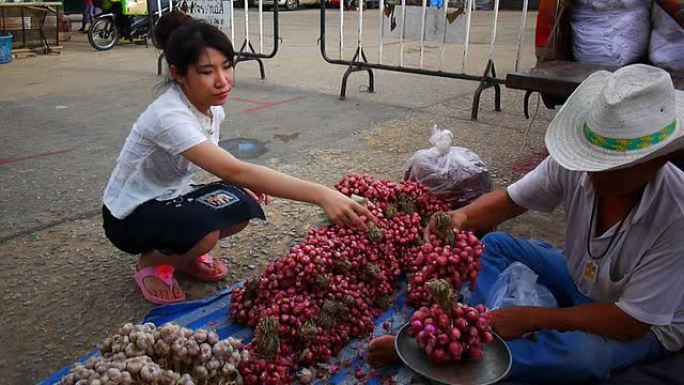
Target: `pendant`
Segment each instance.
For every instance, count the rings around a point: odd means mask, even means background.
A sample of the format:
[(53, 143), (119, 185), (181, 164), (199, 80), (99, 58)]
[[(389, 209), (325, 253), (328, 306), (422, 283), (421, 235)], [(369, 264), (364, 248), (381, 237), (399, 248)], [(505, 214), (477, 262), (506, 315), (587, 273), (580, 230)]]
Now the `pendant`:
[(598, 265), (595, 261), (590, 259), (586, 263), (584, 269), (584, 279), (591, 282), (595, 282), (597, 277), (598, 273), (599, 266)]

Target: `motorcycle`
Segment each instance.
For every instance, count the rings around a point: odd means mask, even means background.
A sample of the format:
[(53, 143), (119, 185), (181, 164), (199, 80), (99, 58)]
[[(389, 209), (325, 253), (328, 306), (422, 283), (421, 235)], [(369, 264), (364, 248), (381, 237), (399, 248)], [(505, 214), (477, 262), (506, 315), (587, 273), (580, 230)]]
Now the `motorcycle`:
[(111, 49), (118, 42), (120, 37), (126, 35), (121, 29), (120, 25), (126, 25), (129, 32), (127, 37), (131, 40), (138, 39), (143, 39), (147, 47), (155, 21), (156, 15), (136, 16), (130, 16), (124, 15), (119, 12), (108, 12), (96, 16), (88, 32), (88, 40), (92, 47), (99, 51), (103, 51)]

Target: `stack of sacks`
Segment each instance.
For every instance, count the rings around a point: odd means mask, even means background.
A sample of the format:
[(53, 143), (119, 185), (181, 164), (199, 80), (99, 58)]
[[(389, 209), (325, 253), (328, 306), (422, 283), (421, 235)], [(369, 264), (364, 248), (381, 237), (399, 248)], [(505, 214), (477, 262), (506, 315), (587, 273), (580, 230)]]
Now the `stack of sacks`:
[(576, 61), (595, 63), (613, 66), (621, 66), (636, 62), (646, 55), (649, 46), (650, 22), (649, 2), (645, 0), (576, 0), (573, 5), (571, 20), (572, 44), (572, 51)]
[(684, 71), (684, 14), (674, 14), (684, 7), (684, 1), (674, 0), (662, 0), (654, 3), (652, 15), (653, 25), (653, 29), (651, 34), (649, 50), (649, 59), (655, 65), (673, 71)]

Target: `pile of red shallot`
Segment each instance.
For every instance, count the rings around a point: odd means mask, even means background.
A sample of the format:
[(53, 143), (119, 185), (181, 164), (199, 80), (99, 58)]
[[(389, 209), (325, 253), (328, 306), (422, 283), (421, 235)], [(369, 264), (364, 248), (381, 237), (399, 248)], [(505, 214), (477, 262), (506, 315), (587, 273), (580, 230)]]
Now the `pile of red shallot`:
[[(433, 215), (450, 209), (449, 205), (432, 194), (428, 189), (416, 182), (395, 183), (366, 175), (350, 174), (334, 186), (343, 194), (365, 198), (368, 202), (367, 207), (377, 219), (377, 224), (363, 217), (370, 230), (366, 232), (334, 225), (312, 228), (301, 243), (292, 247), (287, 255), (268, 265), (260, 276), (248, 280), (243, 287), (233, 291), (229, 312), (234, 321), (256, 329), (256, 339), (246, 347), (255, 357), (239, 369), (246, 385), (262, 384), (273, 385), (288, 383), (295, 376), (304, 384), (316, 374), (308, 369), (338, 354), (351, 338), (368, 336), (374, 328), (374, 319), (392, 306), (392, 296), (398, 287), (398, 278), (403, 274), (409, 275), (408, 298), (410, 303), (420, 307), (432, 305), (425, 283), (433, 278), (445, 278), (452, 290), (459, 291), (463, 283), (469, 282), (472, 288), (477, 275), (482, 246), (472, 233), (452, 230), (444, 216), (439, 223), (440, 235), (423, 244), (423, 229)], [(295, 374), (298, 367), (305, 367), (305, 371)]]
[(451, 217), (445, 213), (439, 213), (435, 215), (437, 231), (443, 236), (440, 240), (437, 236), (431, 235), (429, 242), (413, 248), (407, 254), (411, 260), (409, 267), (409, 279), (407, 293), (407, 303), (415, 307), (428, 306), (434, 302), (425, 284), (434, 279), (444, 279), (448, 281), (451, 287), (457, 290), (467, 281), (471, 290), (475, 290), (475, 284), (481, 266), (479, 261), (483, 251), (482, 245), (473, 233), (453, 230)]
[(491, 330), (489, 314), (482, 304), (474, 307), (456, 303), (453, 293), (448, 282), (440, 279), (428, 281), (427, 286), (436, 303), (429, 307), (422, 307), (413, 314), (410, 320), (409, 334), (416, 338), (418, 346), (426, 352), (429, 359), (437, 363), (442, 363), (460, 360), (465, 355), (477, 360), (482, 357), (483, 345), (493, 341)]
[(238, 380), (238, 368), (244, 367), (251, 357), (240, 340), (231, 337), (223, 340), (214, 332), (201, 329), (193, 330), (174, 324), (167, 324), (157, 328), (153, 323), (137, 324), (127, 323), (120, 328), (118, 333), (104, 339), (99, 347), (101, 355), (92, 357), (82, 364), (75, 364), (61, 380), (59, 385), (102, 385), (111, 384), (134, 385), (226, 385)]

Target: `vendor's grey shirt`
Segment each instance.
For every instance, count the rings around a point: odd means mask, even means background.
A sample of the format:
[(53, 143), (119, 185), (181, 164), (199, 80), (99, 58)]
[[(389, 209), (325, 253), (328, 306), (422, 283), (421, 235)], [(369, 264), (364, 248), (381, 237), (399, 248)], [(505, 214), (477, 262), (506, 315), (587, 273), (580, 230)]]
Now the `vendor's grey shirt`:
[(550, 157), (519, 181), (508, 187), (508, 192), (514, 202), (527, 209), (545, 212), (550, 212), (562, 202), (567, 220), (566, 226), (565, 249), (568, 267), (580, 292), (597, 302), (612, 303), (637, 320), (653, 325), (652, 329), (664, 347), (670, 351), (679, 351), (684, 345), (684, 172), (669, 163), (662, 168), (646, 188), (636, 211), (629, 214), (613, 245), (604, 257), (598, 260), (598, 275), (594, 281), (585, 277), (584, 270), (589, 258), (587, 251), (587, 236), (591, 233), (590, 247), (594, 256), (601, 256), (617, 229), (617, 224), (600, 236), (595, 235), (595, 223), (590, 223), (595, 191), (586, 173), (566, 170)]

